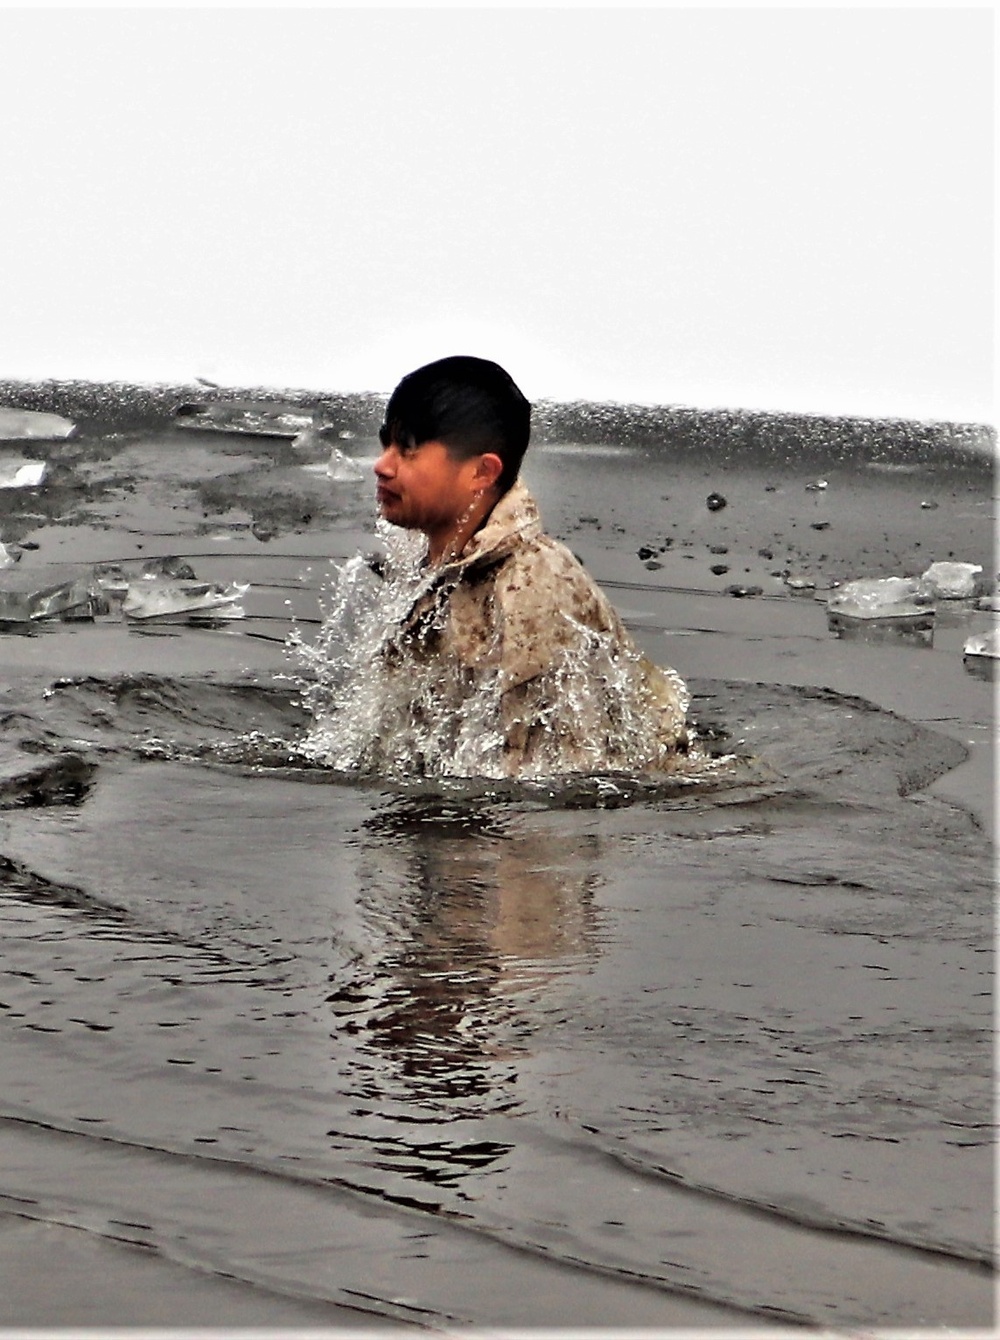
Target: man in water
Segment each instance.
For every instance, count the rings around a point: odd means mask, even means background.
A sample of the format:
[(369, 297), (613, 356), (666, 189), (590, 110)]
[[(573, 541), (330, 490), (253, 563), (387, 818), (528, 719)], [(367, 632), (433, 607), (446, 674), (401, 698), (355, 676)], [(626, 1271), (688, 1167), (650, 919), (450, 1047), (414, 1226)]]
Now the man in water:
[(426, 669), (443, 674), (454, 713), (489, 737), (493, 772), (516, 778), (582, 772), (665, 770), (688, 743), (685, 716), (690, 696), (676, 671), (656, 667), (638, 651), (613, 607), (568, 548), (543, 533), (537, 505), (518, 475), (530, 434), (530, 405), (508, 374), (497, 364), (471, 356), (445, 358), (405, 376), (389, 399), (380, 436), (383, 450), (375, 465), (378, 509), (385, 522), (426, 535), (425, 583), (385, 649), (386, 662), (397, 683), (421, 685), (407, 709), (412, 717), (427, 713)]

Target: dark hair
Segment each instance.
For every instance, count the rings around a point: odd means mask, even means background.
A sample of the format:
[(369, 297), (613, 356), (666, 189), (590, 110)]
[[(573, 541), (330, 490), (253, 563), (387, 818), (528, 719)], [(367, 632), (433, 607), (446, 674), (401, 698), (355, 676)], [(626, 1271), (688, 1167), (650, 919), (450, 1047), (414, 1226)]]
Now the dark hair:
[(507, 372), (495, 362), (469, 356), (452, 356), (429, 364), (403, 377), (389, 399), (379, 437), (384, 446), (391, 442), (414, 446), (430, 441), (441, 441), (457, 460), (492, 452), (500, 457), (504, 466), (497, 483), (502, 494), (515, 482), (529, 440), (531, 406)]

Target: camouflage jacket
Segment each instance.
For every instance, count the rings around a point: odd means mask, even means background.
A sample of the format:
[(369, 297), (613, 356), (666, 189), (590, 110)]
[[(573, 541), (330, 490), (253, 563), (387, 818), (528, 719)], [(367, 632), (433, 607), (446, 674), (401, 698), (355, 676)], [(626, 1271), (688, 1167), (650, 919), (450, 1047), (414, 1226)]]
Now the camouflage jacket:
[(422, 710), (415, 698), (427, 701), (425, 669), (432, 667), (438, 685), (450, 684), (451, 709), (466, 719), (466, 744), (475, 732), (482, 772), (488, 775), (535, 777), (584, 772), (665, 770), (688, 743), (685, 718), (690, 696), (676, 671), (656, 666), (640, 653), (611, 604), (568, 547), (543, 533), (537, 504), (520, 479), (503, 497), (457, 558), (440, 565), (385, 648), (387, 665), (415, 687), (410, 712)]

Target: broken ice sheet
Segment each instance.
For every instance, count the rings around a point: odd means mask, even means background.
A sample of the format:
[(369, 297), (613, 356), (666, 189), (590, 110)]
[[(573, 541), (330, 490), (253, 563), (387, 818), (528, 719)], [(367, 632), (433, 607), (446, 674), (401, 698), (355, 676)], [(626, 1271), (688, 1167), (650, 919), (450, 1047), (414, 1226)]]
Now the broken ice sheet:
[(244, 617), (245, 611), (239, 602), (250, 589), (250, 584), (235, 583), (227, 585), (146, 577), (129, 584), (122, 607), (123, 613), (128, 620), (160, 623), (213, 622)]

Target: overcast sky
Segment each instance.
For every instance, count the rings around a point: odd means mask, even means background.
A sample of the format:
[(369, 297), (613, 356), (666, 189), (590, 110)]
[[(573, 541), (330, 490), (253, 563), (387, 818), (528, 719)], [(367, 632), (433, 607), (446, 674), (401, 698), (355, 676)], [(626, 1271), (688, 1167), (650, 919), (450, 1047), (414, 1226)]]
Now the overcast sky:
[(411, 368), (446, 353), (473, 352), (502, 361), (529, 396), (993, 421), (993, 9), (483, 9), (0, 9), (0, 149), (2, 278), (0, 376), (220, 381), (335, 390), (389, 390)]

